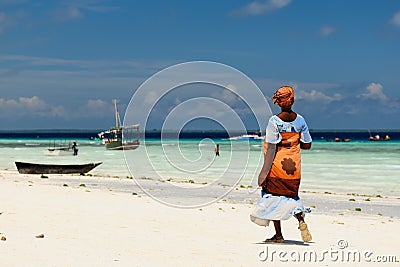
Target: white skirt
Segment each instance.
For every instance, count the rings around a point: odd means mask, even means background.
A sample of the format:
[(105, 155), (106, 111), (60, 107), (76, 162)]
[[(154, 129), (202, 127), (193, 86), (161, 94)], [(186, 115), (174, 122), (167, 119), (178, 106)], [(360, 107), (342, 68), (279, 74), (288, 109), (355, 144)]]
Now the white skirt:
[(305, 208), (300, 199), (301, 198), (291, 198), (284, 196), (278, 196), (266, 193), (262, 190), (262, 198), (259, 200), (250, 216), (251, 221), (261, 226), (268, 226), (271, 220), (287, 220), (293, 216), (299, 213), (303, 213), (303, 215), (310, 212), (310, 208)]

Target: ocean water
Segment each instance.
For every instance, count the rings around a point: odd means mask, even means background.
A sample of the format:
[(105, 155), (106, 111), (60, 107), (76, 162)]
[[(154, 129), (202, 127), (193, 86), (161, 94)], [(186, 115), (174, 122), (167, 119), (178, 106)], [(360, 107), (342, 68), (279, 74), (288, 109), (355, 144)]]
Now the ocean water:
[[(200, 185), (214, 183), (224, 185), (237, 184), (256, 187), (257, 176), (262, 164), (262, 150), (261, 141), (231, 141), (220, 138), (192, 138), (176, 140), (172, 139), (161, 140), (157, 138), (150, 138), (143, 140), (141, 145), (138, 149), (130, 151), (109, 151), (98, 141), (92, 141), (87, 138), (62, 138), (58, 135), (47, 135), (38, 137), (16, 137), (0, 138), (0, 170), (16, 170), (15, 161), (20, 161), (38, 163), (77, 163), (102, 162), (104, 163), (90, 172), (93, 175), (125, 178), (130, 177), (141, 178), (145, 177), (157, 180), (164, 180), (183, 181)], [(315, 138), (311, 150), (302, 152), (302, 179), (301, 190), (324, 192), (351, 193), (390, 196), (400, 196), (400, 140), (392, 140), (385, 142), (371, 142), (366, 140), (353, 140), (349, 142), (326, 142), (324, 138)], [(79, 156), (47, 156), (43, 153), (47, 148), (62, 143), (67, 143), (75, 139), (79, 145)], [(215, 157), (214, 148), (216, 143), (220, 144), (220, 157)]]

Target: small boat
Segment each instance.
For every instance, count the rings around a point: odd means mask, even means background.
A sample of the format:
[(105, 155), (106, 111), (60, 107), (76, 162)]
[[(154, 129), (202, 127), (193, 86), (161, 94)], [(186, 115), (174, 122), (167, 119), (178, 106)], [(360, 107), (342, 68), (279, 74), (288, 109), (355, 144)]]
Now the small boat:
[[(344, 138), (340, 139), (339, 137), (335, 137), (332, 141), (333, 142), (349, 142), (352, 140), (349, 138)], [(331, 141), (329, 140), (327, 139), (327, 141)]]
[(101, 164), (102, 162), (97, 163), (79, 164), (43, 164), (33, 163), (19, 162), (15, 162), (17, 169), (20, 174), (82, 174), (86, 173), (90, 171)]
[(370, 137), (369, 135), (369, 140), (372, 141), (388, 141), (390, 140), (390, 136), (388, 135), (387, 135), (383, 138), (378, 134), (374, 136), (372, 136), (370, 132), (369, 130)]
[(263, 138), (264, 137), (254, 134), (245, 134), (245, 135), (230, 137), (229, 140), (246, 141), (258, 140), (262, 140)]
[(385, 138), (381, 138), (379, 135), (375, 135), (375, 136), (369, 138), (370, 141), (389, 141), (390, 139), (389, 135), (386, 135)]
[(121, 126), (114, 128), (109, 129), (111, 130), (99, 133), (103, 137), (102, 142), (105, 145), (106, 149), (113, 150), (132, 150), (138, 148), (140, 144), (139, 137), (140, 133), (139, 132), (139, 125), (132, 125), (128, 126)]
[(105, 145), (106, 149), (113, 150), (132, 150), (138, 148), (140, 144), (140, 136), (139, 125), (121, 126), (119, 114), (116, 103), (116, 100), (114, 100), (116, 126), (107, 131), (99, 133), (98, 136), (102, 139), (102, 143)]
[[(54, 142), (52, 147), (49, 146), (44, 152), (45, 155), (50, 156), (68, 156), (77, 155), (77, 146), (75, 140), (72, 145), (71, 142), (67, 145), (65, 143), (63, 144), (59, 144), (58, 148), (57, 146), (56, 148), (55, 141)], [(75, 152), (74, 150), (74, 146), (76, 150)]]
[(48, 149), (44, 151), (44, 154), (48, 156), (67, 156), (72, 155), (74, 154), (73, 149), (72, 149), (68, 147), (63, 147), (65, 148), (48, 148)]

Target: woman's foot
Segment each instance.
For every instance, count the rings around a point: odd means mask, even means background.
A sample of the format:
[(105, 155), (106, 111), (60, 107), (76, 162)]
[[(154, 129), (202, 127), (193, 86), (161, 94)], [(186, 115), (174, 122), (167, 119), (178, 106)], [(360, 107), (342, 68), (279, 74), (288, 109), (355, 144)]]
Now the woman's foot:
[(308, 226), (307, 225), (304, 221), (299, 223), (299, 228), (301, 232), (301, 236), (303, 241), (306, 242), (310, 242), (312, 239), (312, 237), (308, 229)]
[(265, 242), (272, 243), (283, 243), (284, 241), (284, 239), (282, 235), (279, 235), (275, 234), (274, 236), (270, 238), (265, 240)]

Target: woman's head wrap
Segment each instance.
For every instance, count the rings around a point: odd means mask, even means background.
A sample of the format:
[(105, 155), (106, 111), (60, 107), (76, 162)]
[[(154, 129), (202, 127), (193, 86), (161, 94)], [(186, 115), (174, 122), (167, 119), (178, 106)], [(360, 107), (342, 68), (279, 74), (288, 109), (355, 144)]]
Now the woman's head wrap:
[(272, 98), (273, 101), (275, 105), (277, 105), (281, 107), (290, 107), (293, 105), (294, 101), (294, 91), (292, 87), (288, 86), (282, 86), (275, 92)]

